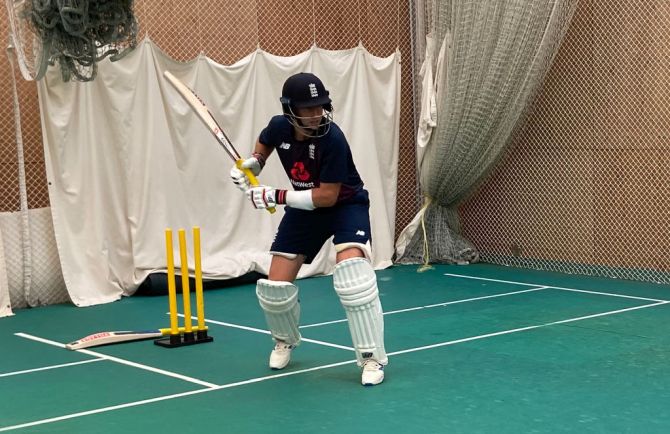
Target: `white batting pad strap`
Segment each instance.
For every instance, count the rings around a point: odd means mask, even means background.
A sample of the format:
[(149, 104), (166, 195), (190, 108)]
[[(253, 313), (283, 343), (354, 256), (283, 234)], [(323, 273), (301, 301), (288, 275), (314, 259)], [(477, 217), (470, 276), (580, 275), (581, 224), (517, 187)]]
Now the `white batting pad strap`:
[(371, 358), (386, 366), (388, 359), (385, 351), (383, 339), (383, 314), (378, 292), (376, 275), (369, 261), (363, 258), (352, 258), (340, 262), (336, 265), (333, 276), (335, 289), (345, 310), (347, 316), (353, 344), (355, 349), (358, 365), (362, 366), (365, 360)]
[(297, 346), (300, 342), (301, 338), (298, 327), (300, 312), (300, 307), (298, 299), (298, 288), (290, 282), (277, 281), (273, 281), (265, 279), (258, 279), (257, 284), (256, 293), (260, 304), (265, 314), (266, 321), (269, 329), (274, 339), (283, 341), (289, 344)]
[(340, 243), (335, 245), (336, 252), (341, 252), (349, 248), (353, 248), (354, 247), (360, 249), (368, 260), (372, 261), (372, 254), (370, 242), (369, 240), (366, 244), (351, 242), (344, 243)]

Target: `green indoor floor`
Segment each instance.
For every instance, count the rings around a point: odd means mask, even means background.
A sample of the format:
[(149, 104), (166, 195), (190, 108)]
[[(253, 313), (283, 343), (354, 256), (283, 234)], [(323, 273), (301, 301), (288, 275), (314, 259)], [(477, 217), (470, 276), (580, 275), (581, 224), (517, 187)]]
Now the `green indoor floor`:
[(386, 347), (390, 360), (382, 386), (361, 387), (346, 321), (329, 277), (299, 280), (304, 342), (295, 350), (291, 364), (283, 371), (269, 371), (266, 361), (272, 346), (252, 284), (206, 291), (206, 316), (214, 343), (171, 349), (161, 348), (146, 340), (72, 352), (61, 345), (97, 331), (149, 329), (168, 326), (167, 297), (132, 297), (110, 304), (86, 308), (61, 305), (15, 311), (15, 316), (0, 319), (0, 432), (41, 433), (442, 433), (670, 433), (670, 299), (669, 286), (586, 277), (479, 264), (467, 266), (439, 266), (419, 274), (416, 266), (398, 266), (377, 272), (385, 319)]

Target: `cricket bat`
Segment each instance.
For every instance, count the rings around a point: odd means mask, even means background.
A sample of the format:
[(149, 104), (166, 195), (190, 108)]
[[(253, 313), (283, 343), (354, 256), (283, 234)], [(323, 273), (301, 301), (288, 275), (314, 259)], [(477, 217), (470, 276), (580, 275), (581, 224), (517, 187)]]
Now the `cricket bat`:
[[(258, 186), (259, 183), (254, 174), (249, 169), (245, 169), (241, 167), (243, 161), (240, 155), (231, 142), (207, 107), (197, 94), (168, 71), (164, 71), (164, 76), (168, 81), (189, 105), (202, 121), (214, 136), (232, 160), (236, 163), (237, 167), (246, 174), (252, 186)], [(277, 210), (274, 208), (267, 208), (268, 212), (273, 213)]]
[[(71, 350), (75, 350), (98, 346), (107, 345), (131, 341), (136, 341), (162, 337), (170, 335), (170, 328), (136, 331), (116, 331), (98, 332), (66, 344), (64, 348)], [(192, 326), (193, 333), (198, 331), (198, 326)], [(184, 333), (184, 327), (179, 327), (179, 332)]]

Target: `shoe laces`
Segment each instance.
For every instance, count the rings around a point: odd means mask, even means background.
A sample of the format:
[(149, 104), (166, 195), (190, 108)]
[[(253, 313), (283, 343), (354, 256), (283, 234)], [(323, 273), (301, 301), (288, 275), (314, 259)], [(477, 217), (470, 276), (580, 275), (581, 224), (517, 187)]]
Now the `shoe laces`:
[(378, 362), (375, 360), (370, 359), (365, 362), (363, 368), (364, 371), (376, 371), (383, 370), (383, 365), (382, 365)]
[(274, 351), (277, 351), (281, 352), (285, 351), (289, 351), (293, 349), (293, 345), (288, 344), (284, 342), (276, 342), (274, 349)]

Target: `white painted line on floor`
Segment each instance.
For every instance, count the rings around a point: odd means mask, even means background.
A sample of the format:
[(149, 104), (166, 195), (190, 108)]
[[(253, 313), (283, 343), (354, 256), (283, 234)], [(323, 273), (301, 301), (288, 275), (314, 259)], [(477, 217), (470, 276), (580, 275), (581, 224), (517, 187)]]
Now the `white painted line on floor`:
[(612, 293), (603, 292), (597, 291), (576, 289), (560, 287), (549, 287), (556, 289), (569, 292), (574, 292), (591, 294), (598, 295), (631, 299), (645, 301), (657, 302), (662, 303), (666, 303), (670, 302), (670, 300), (656, 299), (634, 296)]
[[(463, 299), (440, 303), (403, 309), (392, 311), (384, 312), (383, 316), (413, 311), (433, 308), (481, 300), (502, 297), (524, 293), (532, 292), (547, 289), (547, 286), (542, 286), (535, 288), (505, 293), (491, 295), (465, 299)], [(347, 322), (347, 319), (339, 319), (341, 320), (336, 320), (299, 326), (302, 329), (338, 323)]]
[[(663, 303), (661, 302), (670, 302), (670, 300), (657, 299), (634, 296), (613, 293), (576, 289), (556, 286), (546, 285), (547, 288), (557, 289), (567, 291), (586, 293), (590, 294), (616, 297), (647, 301)], [(529, 286), (539, 286), (541, 285), (531, 283), (512, 281), (486, 278), (475, 276), (446, 273), (442, 274), (444, 275), (454, 277), (495, 282)]]
[(530, 330), (542, 328), (550, 326), (568, 323), (599, 317), (605, 316), (657, 306), (670, 303), (667, 301), (657, 303), (633, 307), (611, 311), (558, 321), (537, 325), (524, 327), (503, 331), (476, 336), (435, 344), (388, 353), (389, 356), (419, 351), (452, 345), (460, 343), (478, 340), (491, 337), (515, 333)]
[[(205, 319), (206, 323), (221, 325), (222, 326), (240, 329), (248, 331), (270, 335), (270, 331), (262, 329), (245, 326), (214, 320), (209, 319)], [(302, 342), (306, 342), (313, 343), (319, 345), (331, 347), (345, 350), (354, 352), (354, 348), (337, 344), (306, 338), (302, 337)], [(178, 316), (183, 317), (184, 315), (180, 313)], [(197, 316), (192, 318), (197, 320)]]
[(46, 424), (96, 414), (152, 403), (207, 392), (214, 390), (214, 388), (206, 388), (192, 391), (169, 395), (138, 401), (131, 402), (92, 410), (69, 414), (61, 416), (5, 427), (0, 427), (0, 432), (8, 431)]
[(5, 373), (0, 374), (0, 378), (36, 372), (49, 370), (56, 369), (78, 365), (101, 361), (105, 359), (99, 358), (95, 358), (97, 359), (92, 359), (75, 362), (61, 364), (48, 366), (43, 367), (11, 372)]
[(344, 365), (356, 363), (356, 360), (347, 360), (349, 361), (340, 362), (311, 368), (254, 378), (247, 380), (201, 389), (137, 401), (111, 406), (66, 415), (5, 427), (0, 427), (0, 432), (8, 431), (40, 425), (81, 417), (90, 415), (103, 413), (126, 408), (135, 407), (156, 402), (164, 401), (208, 392), (236, 387), (294, 375), (326, 369)]
[[(137, 368), (149, 371), (207, 387), (216, 387), (216, 385), (202, 380), (168, 371), (112, 356), (85, 349), (79, 349), (74, 351), (84, 354)], [(28, 334), (24, 333), (15, 333), (15, 335), (21, 337), (61, 348), (65, 348), (65, 344), (53, 341)]]

